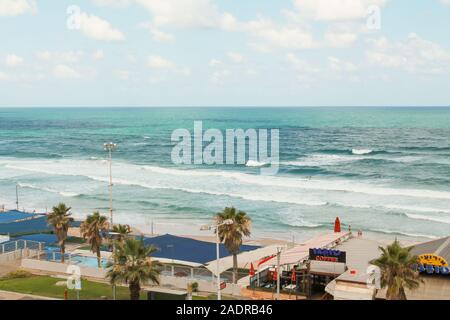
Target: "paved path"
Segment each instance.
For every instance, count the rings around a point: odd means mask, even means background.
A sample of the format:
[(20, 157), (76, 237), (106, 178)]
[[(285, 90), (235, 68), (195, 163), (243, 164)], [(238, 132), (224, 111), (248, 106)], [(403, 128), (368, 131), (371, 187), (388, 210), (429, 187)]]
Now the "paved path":
[(0, 300), (60, 300), (58, 299), (51, 298), (39, 296), (27, 294), (18, 293), (7, 291), (0, 290)]

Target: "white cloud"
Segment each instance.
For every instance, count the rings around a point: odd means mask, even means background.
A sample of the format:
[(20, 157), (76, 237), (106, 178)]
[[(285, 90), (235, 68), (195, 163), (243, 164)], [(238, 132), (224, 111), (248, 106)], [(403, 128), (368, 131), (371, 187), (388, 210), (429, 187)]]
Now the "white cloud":
[(225, 68), (221, 68), (223, 69), (216, 70), (211, 74), (210, 79), (211, 82), (216, 85), (220, 85), (224, 83), (225, 79), (231, 75), (231, 71)]
[(17, 67), (23, 65), (24, 59), (21, 57), (14, 54), (8, 54), (5, 59), (5, 64), (9, 67)]
[(333, 47), (347, 47), (354, 43), (358, 37), (356, 33), (348, 31), (330, 31), (326, 32), (324, 37), (327, 45)]
[(316, 67), (302, 59), (292, 53), (288, 53), (286, 56), (286, 60), (289, 65), (296, 73), (298, 81), (305, 85), (309, 86), (309, 84), (316, 81), (318, 76), (320, 72), (320, 69)]
[(292, 53), (287, 53), (286, 58), (291, 67), (298, 72), (303, 73), (315, 73), (319, 72), (319, 69), (313, 66)]
[(264, 45), (270, 47), (274, 47), (298, 49), (308, 49), (317, 47), (318, 45), (314, 40), (312, 34), (302, 26), (295, 25), (277, 26), (273, 21), (260, 17), (256, 20), (243, 23), (236, 23), (233, 27), (230, 23), (227, 27), (237, 31), (246, 31), (251, 35), (264, 41)]
[(179, 74), (186, 76), (189, 76), (191, 73), (190, 69), (186, 67), (182, 67), (177, 65), (171, 61), (160, 56), (156, 55), (150, 55), (148, 58), (148, 67), (155, 69), (168, 70), (173, 72)]
[(365, 52), (370, 63), (380, 66), (390, 68), (397, 69), (413, 73), (437, 74), (449, 71), (450, 67), (450, 54), (438, 44), (421, 38), (414, 33), (410, 33), (406, 41), (392, 42), (383, 37), (368, 42), (372, 44), (372, 50)]
[(152, 37), (152, 39), (156, 42), (162, 42), (160, 43), (166, 42), (170, 42), (174, 41), (175, 37), (171, 34), (167, 32), (163, 31), (156, 27), (155, 27), (153, 23), (142, 23), (140, 26), (143, 28), (147, 29), (150, 33)]
[(53, 75), (58, 78), (62, 78), (71, 79), (79, 78), (81, 77), (80, 73), (71, 67), (63, 64), (58, 64), (60, 65), (55, 66), (53, 70)]
[(230, 52), (227, 54), (230, 60), (235, 63), (240, 63), (244, 62), (244, 58), (243, 55), (240, 54), (235, 52)]
[(209, 62), (209, 66), (212, 67), (216, 67), (222, 65), (222, 61), (221, 61), (217, 59), (211, 59)]
[(84, 56), (84, 52), (80, 50), (76, 51), (75, 51), (54, 52), (46, 50), (48, 51), (40, 51), (36, 53), (37, 58), (44, 61), (69, 63), (73, 63), (77, 62)]
[(1, 0), (0, 3), (0, 16), (16, 16), (21, 15), (27, 13), (35, 13), (37, 10), (36, 2), (33, 0)]
[(450, 5), (450, 0), (440, 0), (441, 2), (442, 3), (446, 5)]
[(4, 74), (6, 73), (0, 71), (0, 81), (4, 81), (9, 79), (8, 78), (7, 74)]
[(114, 73), (116, 77), (120, 80), (121, 80), (125, 81), (130, 79), (130, 72), (127, 70), (116, 70)]
[(358, 70), (358, 67), (354, 64), (350, 62), (344, 61), (335, 57), (331, 56), (326, 60), (328, 60), (328, 64), (331, 70), (335, 72), (341, 73), (342, 72), (349, 73), (354, 72)]
[(95, 0), (93, 1), (96, 5), (101, 6), (110, 6), (123, 7), (129, 5), (131, 2), (131, 0)]
[(80, 13), (78, 17), (80, 26), (80, 30), (87, 36), (93, 39), (105, 41), (120, 41), (126, 39), (121, 31), (113, 27), (109, 22), (94, 15), (90, 15), (86, 13)]
[(105, 56), (103, 51), (101, 50), (95, 50), (97, 51), (93, 52), (92, 57), (95, 60), (102, 60), (104, 57)]
[(387, 0), (294, 0), (294, 3), (299, 12), (302, 16), (316, 20), (326, 21), (351, 20), (360, 19), (366, 17), (368, 8), (375, 5), (381, 8), (386, 4)]
[(135, 1), (145, 7), (153, 16), (153, 21), (156, 26), (168, 26), (184, 28), (187, 27), (204, 27), (209, 28), (218, 26), (221, 19), (221, 15), (211, 0), (140, 0)]

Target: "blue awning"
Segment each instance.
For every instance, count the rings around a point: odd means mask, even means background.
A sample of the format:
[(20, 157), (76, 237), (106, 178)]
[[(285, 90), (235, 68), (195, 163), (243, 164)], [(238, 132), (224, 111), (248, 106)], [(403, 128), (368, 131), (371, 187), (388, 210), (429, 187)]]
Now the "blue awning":
[[(216, 244), (211, 242), (201, 241), (189, 238), (166, 234), (161, 236), (153, 237), (145, 237), (143, 242), (147, 245), (154, 245), (158, 250), (158, 251), (152, 255), (157, 258), (162, 258), (204, 264), (211, 261), (216, 260)], [(224, 245), (220, 243), (220, 257), (228, 257), (230, 254)], [(258, 246), (242, 245), (239, 252), (250, 251), (259, 248)]]

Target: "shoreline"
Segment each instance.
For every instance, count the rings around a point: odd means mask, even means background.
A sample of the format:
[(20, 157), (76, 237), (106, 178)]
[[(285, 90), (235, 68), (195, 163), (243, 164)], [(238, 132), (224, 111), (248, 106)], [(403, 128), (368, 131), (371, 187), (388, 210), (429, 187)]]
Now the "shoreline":
[[(119, 220), (119, 224), (128, 224), (134, 232), (148, 237), (166, 234), (170, 234), (210, 242), (215, 242), (215, 236), (213, 236), (211, 231), (200, 231), (201, 226), (211, 221), (211, 219), (203, 221), (197, 221), (187, 220), (180, 217), (179, 219), (163, 220), (154, 220), (153, 231), (150, 223), (137, 223), (135, 224)], [(258, 228), (252, 230), (252, 237), (244, 239), (244, 244), (267, 246), (277, 244), (284, 245), (293, 243), (297, 245), (305, 242), (317, 236), (328, 232), (332, 232), (332, 229), (328, 230), (324, 229), (310, 230), (308, 233), (301, 230), (274, 230)], [(393, 233), (392, 234), (379, 232), (367, 231), (363, 231), (363, 234), (366, 239), (374, 240), (386, 246), (397, 238), (405, 245), (408, 246), (433, 240), (431, 237), (412, 236)], [(87, 214), (76, 213), (72, 215), (76, 221), (83, 221)], [(5, 211), (10, 210), (16, 210), (9, 205), (5, 205)], [(44, 213), (47, 211), (36, 209), (34, 213)], [(25, 209), (27, 213), (33, 213), (33, 210)], [(343, 228), (345, 228), (345, 221), (343, 221)], [(357, 233), (356, 228), (352, 232)], [(104, 215), (109, 215), (105, 212)], [(436, 236), (436, 239), (441, 237)]]

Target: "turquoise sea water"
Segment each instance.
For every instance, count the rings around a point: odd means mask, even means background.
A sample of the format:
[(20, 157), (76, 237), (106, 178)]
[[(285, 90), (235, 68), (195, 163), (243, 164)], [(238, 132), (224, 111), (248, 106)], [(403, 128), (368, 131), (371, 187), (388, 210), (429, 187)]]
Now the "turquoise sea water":
[[(19, 109), (0, 109), (0, 203), (15, 208), (15, 185), (19, 184), (20, 208), (45, 210), (61, 200), (71, 206), (76, 217), (82, 217), (94, 210), (108, 211), (107, 167), (103, 143), (109, 141), (117, 142), (120, 148), (113, 155), (115, 222), (134, 224), (148, 232), (153, 220), (155, 232), (200, 233), (199, 226), (210, 220), (213, 214), (225, 206), (233, 205), (247, 212), (253, 219), (254, 233), (258, 236), (305, 239), (331, 228), (336, 215), (354, 230), (391, 237), (432, 238), (450, 234), (450, 108), (140, 108), (53, 109), (49, 108)], [(175, 128), (193, 129), (194, 121), (202, 120), (204, 129), (267, 128), (280, 128), (280, 172), (274, 177), (259, 176), (259, 169), (242, 165), (206, 165), (176, 166), (171, 161), (171, 133)]]

